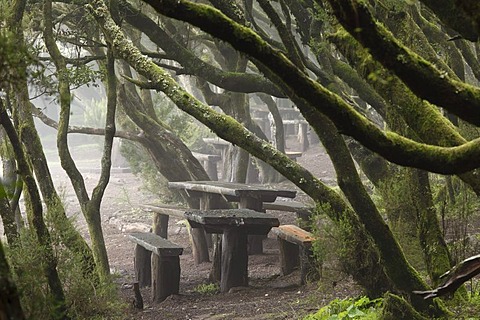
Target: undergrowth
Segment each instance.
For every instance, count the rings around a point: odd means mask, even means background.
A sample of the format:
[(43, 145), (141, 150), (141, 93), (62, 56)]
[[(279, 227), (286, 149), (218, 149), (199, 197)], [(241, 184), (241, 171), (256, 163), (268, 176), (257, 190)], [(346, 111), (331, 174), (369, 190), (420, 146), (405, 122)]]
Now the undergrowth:
[[(125, 304), (118, 295), (118, 290), (115, 285), (113, 276), (103, 283), (98, 283), (97, 278), (85, 272), (83, 268), (82, 258), (61, 244), (57, 235), (53, 230), (51, 234), (55, 257), (57, 261), (57, 268), (63, 287), (69, 317), (73, 319), (96, 319), (115, 320), (124, 319)], [(53, 318), (55, 308), (44, 270), (45, 248), (39, 244), (35, 235), (31, 230), (25, 228), (21, 233), (19, 241), (14, 247), (7, 247), (6, 254), (13, 272), (13, 277), (18, 289), (22, 305), (27, 319), (45, 320)]]
[(219, 293), (220, 289), (218, 284), (212, 283), (208, 283), (210, 284), (201, 284), (196, 287), (195, 287), (193, 291), (203, 295), (213, 295)]
[(327, 305), (318, 310), (318, 311), (303, 318), (303, 320), (332, 320), (355, 319), (378, 319), (381, 311), (382, 299), (378, 299), (370, 300), (367, 296), (363, 296), (357, 299), (349, 298), (341, 300), (337, 299), (333, 300)]

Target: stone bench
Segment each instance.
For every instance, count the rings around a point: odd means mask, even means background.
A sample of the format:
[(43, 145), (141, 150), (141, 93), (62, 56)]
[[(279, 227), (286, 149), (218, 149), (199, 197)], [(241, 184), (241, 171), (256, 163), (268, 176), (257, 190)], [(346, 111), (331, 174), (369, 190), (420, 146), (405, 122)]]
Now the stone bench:
[(308, 275), (319, 274), (315, 271), (315, 267), (313, 259), (312, 242), (316, 239), (311, 233), (294, 225), (282, 225), (276, 228), (272, 228), (271, 232), (277, 236), (280, 252), (281, 275), (287, 275), (293, 272), (295, 268), (300, 268), (301, 284), (305, 284)]
[(202, 162), (204, 168), (211, 180), (217, 181), (218, 179), (218, 168), (217, 164), (221, 159), (222, 161), (222, 156), (220, 155), (206, 154), (193, 152), (194, 157), (201, 162)]
[(190, 209), (186, 207), (175, 206), (171, 205), (161, 204), (155, 205), (147, 204), (143, 204), (145, 205), (140, 205), (144, 211), (154, 212), (153, 219), (153, 228), (152, 232), (166, 239), (168, 238), (168, 231), (169, 217), (172, 216), (179, 219), (185, 219), (184, 213)]
[(296, 162), (298, 158), (302, 156), (303, 152), (297, 151), (286, 151), (285, 153), (287, 156), (288, 157), (292, 160)]
[[(158, 204), (152, 205), (146, 204), (140, 206), (146, 211), (153, 212), (153, 227), (152, 232), (166, 239), (168, 238), (168, 233), (169, 217), (171, 216), (180, 219), (185, 219), (184, 213), (187, 211), (192, 210), (191, 208), (164, 204)], [(207, 237), (202, 229), (190, 229), (192, 248), (195, 264), (199, 264), (205, 262), (209, 262), (209, 257), (208, 248), (212, 246), (211, 237)]]
[(295, 213), (299, 224), (302, 228), (308, 231), (310, 230), (311, 218), (313, 208), (306, 205), (300, 202), (296, 201), (287, 201), (277, 200), (271, 203), (263, 202), (263, 209), (268, 210), (282, 211), (291, 212)]
[(283, 120), (284, 129), (286, 137), (289, 133), (290, 133), (297, 136), (297, 140), (300, 145), (301, 151), (306, 151), (309, 147), (309, 143), (307, 133), (308, 135), (308, 122), (304, 120)]
[(134, 264), (136, 280), (141, 288), (151, 285), (152, 295), (152, 300), (159, 303), (172, 294), (178, 294), (179, 290), (180, 274), (180, 264), (179, 257), (183, 252), (183, 248), (153, 233), (145, 233), (133, 233), (129, 235), (130, 240), (136, 243), (135, 252)]

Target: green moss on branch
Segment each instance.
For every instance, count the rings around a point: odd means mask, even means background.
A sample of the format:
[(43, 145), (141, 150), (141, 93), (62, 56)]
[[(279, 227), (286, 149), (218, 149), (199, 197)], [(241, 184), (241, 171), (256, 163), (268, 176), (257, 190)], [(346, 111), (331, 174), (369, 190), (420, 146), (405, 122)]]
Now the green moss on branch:
[(272, 48), (249, 29), (234, 22), (223, 15), (219, 11), (207, 6), (184, 1), (174, 1), (170, 0), (154, 1), (147, 0), (158, 12), (193, 24), (223, 40), (228, 41), (237, 49), (259, 60), (273, 72), (282, 81), (291, 89), (290, 91), (308, 102), (331, 119), (342, 133), (352, 136), (370, 149), (380, 154), (390, 161), (406, 166), (411, 166), (435, 172), (449, 174), (467, 171), (477, 167), (480, 154), (480, 141), (474, 141), (455, 148), (443, 148), (416, 143), (406, 138), (390, 132), (385, 133), (379, 129), (356, 111), (339, 97), (326, 89), (301, 71), (280, 52)]

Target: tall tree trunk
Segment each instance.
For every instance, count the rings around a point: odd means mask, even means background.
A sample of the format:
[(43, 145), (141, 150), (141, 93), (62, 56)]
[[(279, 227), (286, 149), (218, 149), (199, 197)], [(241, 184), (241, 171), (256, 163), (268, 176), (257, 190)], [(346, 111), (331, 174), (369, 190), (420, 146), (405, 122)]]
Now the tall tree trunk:
[[(4, 228), (4, 232), (7, 238), (9, 245), (14, 245), (20, 234), (18, 234), (21, 224), (16, 222), (16, 216), (14, 211), (20, 211), (16, 202), (12, 205), (11, 201), (16, 201), (12, 200), (16, 190), (17, 175), (15, 165), (15, 160), (13, 156), (11, 146), (8, 142), (8, 138), (3, 127), (0, 127), (0, 136), (3, 152), (0, 156), (1, 161), (3, 164), (3, 179), (0, 179), (0, 216), (2, 220)], [(1, 100), (0, 104), (4, 104)]]
[(431, 278), (433, 287), (435, 287), (439, 284), (440, 276), (450, 269), (452, 265), (452, 260), (440, 227), (433, 201), (429, 178), (427, 172), (419, 170), (412, 170), (411, 174), (411, 178), (414, 183), (412, 190), (417, 196), (413, 203), (416, 204), (419, 225), (418, 230), (421, 245), (424, 253), (427, 270)]
[(2, 243), (0, 240), (0, 319), (10, 320), (21, 320), (25, 319), (18, 292), (16, 286), (11, 277), (10, 268), (7, 260), (5, 254)]
[(10, 202), (11, 211), (14, 216), (13, 220), (14, 219), (16, 226), (17, 231), (20, 231), (24, 227), (24, 223), (19, 206), (18, 205), (22, 191), (23, 183), (20, 177), (16, 171), (16, 163), (13, 152), (3, 129), (0, 129), (0, 139), (4, 145), (2, 148), (4, 153), (0, 156), (2, 160), (3, 166), (3, 176), (2, 183), (5, 189), (6, 194), (7, 198)]
[[(52, 315), (53, 319), (68, 319), (67, 310), (62, 284), (57, 271), (57, 261), (52, 247), (50, 234), (44, 222), (42, 202), (35, 180), (29, 166), (19, 138), (15, 130), (3, 105), (0, 99), (0, 123), (5, 129), (15, 152), (15, 157), (17, 161), (19, 173), (24, 181), (26, 189), (25, 192), (25, 201), (27, 208), (27, 215), (30, 227), (32, 228), (40, 245), (44, 251), (44, 261), (42, 261), (46, 278), (53, 298), (54, 313)], [(19, 129), (20, 137), (25, 127)]]
[[(29, 127), (22, 126), (18, 128), (18, 135), (0, 98), (0, 123), (4, 128), (11, 143), (14, 151), (19, 173), (25, 185), (25, 201), (27, 208), (27, 216), (30, 227), (34, 232), (40, 245), (44, 251), (43, 261), (41, 261), (47, 282), (51, 292), (54, 308), (53, 319), (60, 319), (64, 320), (68, 319), (66, 303), (61, 281), (57, 269), (57, 262), (51, 242), (50, 234), (45, 224), (43, 216), (43, 209), (40, 195), (34, 178), (29, 166), (21, 141), (24, 131)], [(8, 19), (8, 27), (16, 39), (18, 48), (23, 48), (25, 43), (22, 26), (23, 16), (26, 4), (26, 0), (17, 0), (12, 3), (11, 15)], [(18, 90), (13, 83), (9, 90), (12, 94), (14, 103), (18, 109), (20, 104), (24, 103), (25, 99), (25, 91)], [(18, 74), (22, 76), (18, 81), (20, 89), (27, 88), (26, 79), (22, 77), (27, 74), (25, 61), (21, 61), (24, 62), (16, 66)]]
[(25, 82), (24, 86), (16, 85), (17, 98), (20, 99), (17, 107), (17, 111), (19, 115), (18, 121), (20, 126), (25, 128), (22, 136), (22, 140), (31, 161), (39, 187), (47, 208), (47, 214), (51, 219), (55, 228), (59, 234), (62, 242), (66, 247), (82, 257), (82, 261), (86, 275), (94, 275), (95, 265), (91, 249), (67, 216), (65, 212), (64, 206), (55, 188), (38, 133), (35, 128), (35, 126), (31, 111), (33, 107), (28, 98), (28, 90)]
[(14, 246), (17, 241), (19, 237), (17, 230), (17, 226), (16, 226), (14, 214), (10, 205), (9, 198), (7, 194), (6, 187), (5, 189), (3, 185), (0, 181), (0, 215), (3, 225), (5, 234), (7, 238), (9, 245)]
[[(56, 44), (53, 33), (52, 8), (52, 4), (50, 0), (45, 0), (43, 16), (44, 16), (44, 40), (48, 51), (55, 65), (57, 72), (59, 99), (61, 108), (57, 138), (57, 145), (62, 166), (71, 180), (74, 189), (87, 222), (92, 242), (93, 255), (100, 278), (104, 280), (109, 276), (110, 270), (106, 248), (103, 235), (100, 213), (100, 208), (101, 198), (109, 180), (110, 160), (111, 147), (115, 128), (114, 123), (106, 123), (106, 128), (104, 152), (104, 156), (102, 159), (102, 171), (99, 183), (93, 192), (92, 199), (88, 196), (82, 175), (78, 170), (69, 151), (67, 137), (70, 115), (70, 107), (71, 95), (69, 85), (68, 73), (65, 60), (61, 54)], [(113, 95), (115, 98), (115, 88), (107, 88), (107, 90), (114, 91)], [(107, 73), (112, 72), (107, 69)], [(107, 109), (107, 119), (109, 112)], [(107, 103), (116, 103), (110, 101)]]

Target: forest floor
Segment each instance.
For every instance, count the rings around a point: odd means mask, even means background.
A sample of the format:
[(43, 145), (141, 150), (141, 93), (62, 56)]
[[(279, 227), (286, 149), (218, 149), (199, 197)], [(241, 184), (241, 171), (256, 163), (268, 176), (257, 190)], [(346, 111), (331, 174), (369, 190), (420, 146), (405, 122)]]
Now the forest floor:
[[(214, 293), (201, 289), (203, 284), (207, 284), (211, 263), (194, 264), (186, 227), (180, 222), (171, 218), (169, 226), (169, 239), (185, 248), (180, 258), (181, 270), (180, 293), (169, 297), (161, 303), (151, 303), (150, 287), (141, 290), (145, 306), (143, 310), (134, 309), (132, 305), (133, 295), (134, 270), (133, 265), (134, 245), (128, 238), (128, 233), (136, 231), (149, 231), (152, 219), (151, 213), (141, 210), (140, 205), (158, 202), (157, 197), (144, 189), (141, 180), (127, 170), (112, 169), (112, 176), (102, 203), (101, 211), (106, 244), (111, 268), (117, 280), (122, 298), (129, 304), (127, 319), (301, 319), (304, 315), (314, 312), (335, 298), (341, 299), (361, 294), (360, 290), (347, 275), (341, 273), (334, 264), (325, 263), (320, 280), (303, 285), (299, 284), (299, 274), (295, 272), (288, 276), (280, 276), (279, 251), (276, 241), (271, 234), (264, 242), (264, 254), (249, 256), (249, 286), (245, 288), (233, 288), (229, 293)], [(322, 147), (317, 145), (312, 147), (300, 157), (297, 161), (329, 185), (334, 183), (334, 172), (329, 159)], [(86, 225), (79, 211), (76, 198), (64, 173), (60, 169), (51, 171), (56, 184), (61, 189), (69, 213), (76, 212), (78, 226), (83, 234), (88, 235)], [(99, 174), (93, 170), (80, 168), (90, 193), (98, 180)], [(270, 212), (278, 217), (281, 223), (294, 223), (295, 217), (293, 213)], [(308, 203), (308, 197), (299, 191), (296, 200)], [(298, 191), (291, 183), (284, 182), (281, 187), (290, 187)], [(90, 163), (88, 167), (99, 167), (99, 163)]]

